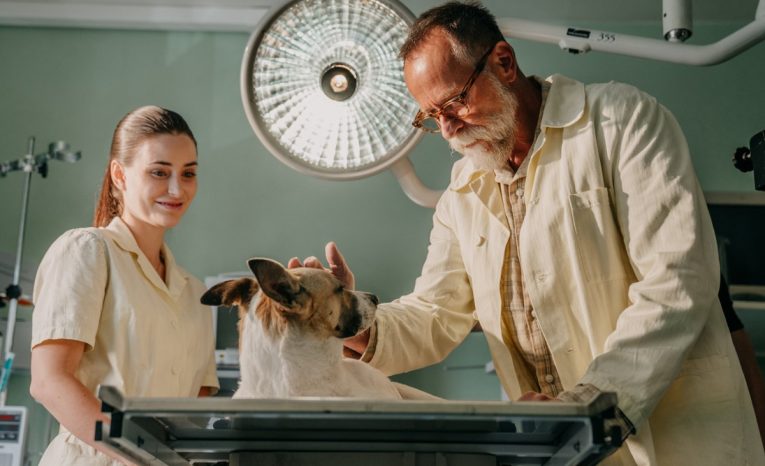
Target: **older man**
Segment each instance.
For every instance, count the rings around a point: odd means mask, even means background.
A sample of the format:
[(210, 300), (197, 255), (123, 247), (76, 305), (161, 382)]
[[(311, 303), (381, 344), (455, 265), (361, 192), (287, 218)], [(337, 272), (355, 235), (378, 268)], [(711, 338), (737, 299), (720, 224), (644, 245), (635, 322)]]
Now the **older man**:
[[(628, 465), (678, 465), (765, 464), (765, 458), (743, 376), (717, 300), (719, 269), (715, 238), (683, 135), (673, 116), (653, 98), (628, 85), (614, 83), (586, 85), (556, 74), (546, 79), (524, 76), (512, 48), (504, 39), (489, 11), (475, 4), (450, 3), (424, 13), (416, 22), (401, 50), (407, 87), (422, 109), (412, 124), (419, 128), (440, 133), (464, 157), (455, 163), (450, 185), (436, 207), (427, 258), (413, 293), (380, 307), (374, 331), (346, 343), (364, 359), (390, 375), (439, 362), (465, 338), (477, 319), (485, 333), (502, 386), (512, 398), (523, 400), (585, 400), (601, 391), (617, 392), (624, 431), (635, 433), (609, 462)], [(352, 275), (334, 245), (328, 246), (328, 259), (333, 269), (352, 285)]]

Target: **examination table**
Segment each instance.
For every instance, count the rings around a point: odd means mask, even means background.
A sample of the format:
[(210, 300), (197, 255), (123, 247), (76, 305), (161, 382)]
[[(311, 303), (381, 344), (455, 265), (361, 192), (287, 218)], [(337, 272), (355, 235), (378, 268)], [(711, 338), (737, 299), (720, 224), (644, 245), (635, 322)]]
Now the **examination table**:
[(595, 464), (618, 448), (622, 437), (618, 427), (608, 427), (614, 416), (616, 397), (611, 393), (604, 393), (587, 405), (553, 402), (423, 401), (388, 401), (324, 398), (277, 399), (184, 398), (124, 398), (114, 387), (102, 386), (98, 393), (104, 411), (111, 414), (111, 426), (96, 424), (96, 440), (140, 464), (155, 465), (274, 465), (387, 466), (582, 465)]

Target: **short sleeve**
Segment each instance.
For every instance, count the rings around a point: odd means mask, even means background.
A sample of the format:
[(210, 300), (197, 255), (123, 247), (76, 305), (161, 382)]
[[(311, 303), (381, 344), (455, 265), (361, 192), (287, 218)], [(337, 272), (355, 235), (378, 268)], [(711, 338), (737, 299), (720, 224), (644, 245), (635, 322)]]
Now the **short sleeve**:
[(103, 305), (108, 275), (106, 249), (103, 238), (91, 229), (77, 229), (66, 232), (53, 243), (46, 253), (38, 269), (35, 281), (33, 300), (34, 304), (31, 348), (47, 340), (58, 339), (78, 340), (87, 344), (86, 350), (92, 350), (95, 340)]

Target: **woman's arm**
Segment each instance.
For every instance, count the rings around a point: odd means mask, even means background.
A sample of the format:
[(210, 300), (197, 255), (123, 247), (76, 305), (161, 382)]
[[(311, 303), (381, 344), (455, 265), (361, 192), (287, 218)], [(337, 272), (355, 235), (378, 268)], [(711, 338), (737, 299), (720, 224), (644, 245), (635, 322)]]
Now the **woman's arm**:
[(34, 399), (41, 403), (67, 430), (84, 442), (106, 455), (130, 465), (129, 461), (106, 449), (95, 442), (95, 423), (100, 420), (109, 426), (110, 418), (100, 411), (100, 402), (74, 375), (80, 364), (85, 347), (84, 343), (78, 340), (48, 340), (34, 347), (31, 356), (31, 378), (30, 393)]

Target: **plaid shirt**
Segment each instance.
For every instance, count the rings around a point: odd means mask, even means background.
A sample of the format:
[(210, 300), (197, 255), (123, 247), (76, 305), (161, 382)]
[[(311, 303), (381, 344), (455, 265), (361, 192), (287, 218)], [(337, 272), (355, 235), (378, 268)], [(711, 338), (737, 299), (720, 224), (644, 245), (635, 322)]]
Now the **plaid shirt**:
[[(528, 155), (516, 171), (509, 167), (495, 170), (495, 179), (499, 184), (508, 225), (511, 233), (504, 252), (504, 260), (500, 287), (502, 296), (502, 321), (510, 341), (506, 342), (520, 355), (524, 365), (517, 370), (526, 371), (529, 380), (537, 380), (537, 391), (552, 397), (558, 396), (563, 390), (549, 349), (537, 320), (524, 284), (519, 255), (519, 235), (526, 211), (523, 187), (525, 183), (529, 158)], [(540, 123), (550, 84), (541, 80), (536, 80), (541, 86), (542, 102), (535, 132), (535, 140), (540, 133)]]
[[(509, 167), (495, 170), (495, 178), (500, 188), (505, 212), (511, 233), (505, 249), (501, 283), (500, 287), (502, 295), (502, 321), (510, 341), (506, 342), (521, 356), (523, 364), (518, 370), (527, 371), (528, 380), (536, 380), (537, 391), (565, 402), (587, 403), (596, 397), (601, 391), (591, 384), (578, 384), (565, 392), (561, 385), (555, 365), (526, 290), (523, 278), (518, 247), (521, 226), (525, 217), (524, 186), (530, 157), (526, 156), (516, 171)], [(635, 430), (628, 418), (617, 407), (616, 417), (611, 423), (620, 428), (623, 440)], [(533, 77), (541, 86), (542, 100), (535, 133), (535, 141), (541, 131), (540, 122), (551, 84), (541, 79)]]

